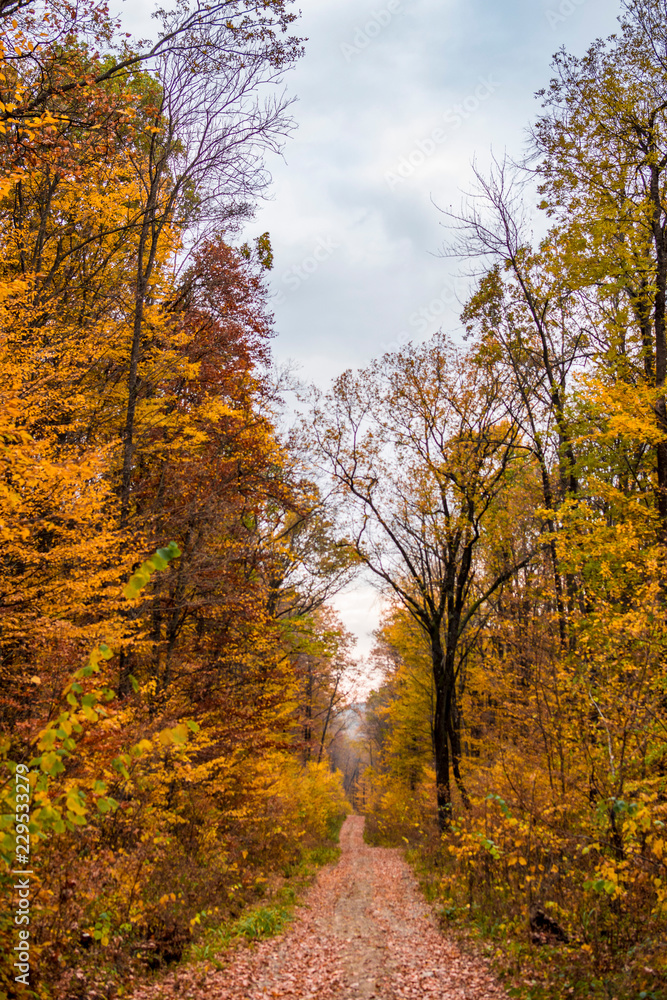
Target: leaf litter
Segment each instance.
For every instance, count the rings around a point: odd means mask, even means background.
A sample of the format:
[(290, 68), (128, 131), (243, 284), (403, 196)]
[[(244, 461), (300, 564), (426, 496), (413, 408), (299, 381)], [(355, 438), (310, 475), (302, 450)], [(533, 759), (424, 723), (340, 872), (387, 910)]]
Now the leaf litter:
[(133, 1000), (297, 1000), (421, 1000), (432, 996), (442, 1000), (506, 1000), (506, 995), (481, 958), (463, 954), (456, 944), (441, 934), (432, 911), (421, 896), (414, 877), (400, 850), (371, 847), (363, 842), (364, 818), (350, 815), (343, 826), (340, 839), (341, 857), (337, 864), (322, 869), (295, 918), (283, 934), (232, 954), (229, 966), (223, 969), (211, 969), (204, 963), (188, 966), (164, 978), (160, 983), (134, 990)]

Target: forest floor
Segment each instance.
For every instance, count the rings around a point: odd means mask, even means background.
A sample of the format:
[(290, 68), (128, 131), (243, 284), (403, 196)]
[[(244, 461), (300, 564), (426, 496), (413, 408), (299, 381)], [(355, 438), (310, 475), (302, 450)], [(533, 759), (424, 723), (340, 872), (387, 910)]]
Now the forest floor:
[(421, 896), (413, 874), (399, 850), (367, 846), (363, 840), (364, 818), (356, 815), (347, 817), (340, 834), (341, 858), (337, 864), (323, 867), (288, 929), (279, 936), (232, 953), (225, 969), (210, 969), (203, 963), (186, 966), (157, 983), (134, 991), (133, 1000), (295, 1000), (414, 1000), (432, 997), (441, 1000), (503, 1000), (506, 996), (481, 959), (466, 955), (439, 932), (434, 915)]

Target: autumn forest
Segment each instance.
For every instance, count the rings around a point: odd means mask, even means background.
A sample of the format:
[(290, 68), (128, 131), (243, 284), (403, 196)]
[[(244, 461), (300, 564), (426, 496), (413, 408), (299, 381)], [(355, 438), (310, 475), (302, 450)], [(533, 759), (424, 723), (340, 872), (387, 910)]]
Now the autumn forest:
[[(344, 817), (345, 846), (367, 859), (405, 856), (443, 933), (489, 965), (506, 995), (531, 1000), (667, 998), (667, 1), (623, 0), (617, 34), (577, 57), (562, 49), (547, 68), (525, 158), (470, 167), (471, 197), (446, 213), (444, 254), (470, 277), (458, 332), (409, 342), (317, 389), (272, 362), (271, 233), (248, 239), (244, 233), (271, 181), (266, 158), (287, 145), (295, 123), (283, 77), (307, 46), (288, 0), (183, 1), (160, 13), (153, 42), (139, 42), (96, 0), (0, 0), (0, 722), (2, 882), (0, 997), (70, 1000), (127, 996), (179, 969), (211, 970), (221, 977), (217, 997), (330, 996), (298, 979), (286, 993), (232, 992), (232, 956), (284, 932), (319, 869), (326, 887)], [(356, 579), (377, 586), (383, 610), (371, 663), (363, 664), (331, 599)], [(203, 998), (198, 970), (177, 995)], [(421, 997), (387, 989), (339, 996)]]

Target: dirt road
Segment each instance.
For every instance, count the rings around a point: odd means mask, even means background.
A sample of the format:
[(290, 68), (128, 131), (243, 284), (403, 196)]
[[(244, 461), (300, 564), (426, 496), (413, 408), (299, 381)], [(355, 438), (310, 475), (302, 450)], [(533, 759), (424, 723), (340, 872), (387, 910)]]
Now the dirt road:
[(506, 996), (481, 962), (461, 954), (456, 945), (442, 937), (417, 887), (412, 873), (398, 850), (368, 847), (362, 840), (364, 818), (350, 815), (342, 828), (340, 841), (342, 852), (339, 864), (323, 868), (288, 931), (251, 949), (238, 952), (227, 970), (207, 972), (185, 970), (157, 987), (136, 992), (133, 1000), (191, 1000), (273, 1000), (280, 997), (296, 1000), (420, 1000), (433, 997), (439, 1000), (500, 1000)]

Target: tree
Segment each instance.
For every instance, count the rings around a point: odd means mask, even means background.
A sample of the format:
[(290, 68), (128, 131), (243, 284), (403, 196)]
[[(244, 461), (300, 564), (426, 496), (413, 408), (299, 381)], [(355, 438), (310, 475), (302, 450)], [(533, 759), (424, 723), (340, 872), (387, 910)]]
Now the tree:
[(578, 495), (576, 440), (570, 403), (572, 377), (584, 367), (592, 351), (591, 316), (578, 299), (579, 282), (574, 278), (566, 250), (559, 245), (557, 234), (550, 234), (536, 250), (530, 245), (525, 200), (527, 189), (526, 178), (506, 161), (494, 161), (487, 177), (474, 165), (475, 188), (463, 213), (446, 212), (451, 231), (445, 254), (491, 263), (465, 306), (461, 317), (480, 364), (487, 364), (489, 358), (504, 371), (508, 390), (506, 397), (507, 417), (520, 428), (522, 445), (539, 467), (551, 558), (561, 646), (568, 644), (567, 615), (576, 596), (571, 577), (564, 581), (556, 550), (557, 512), (561, 504)]
[(277, 40), (269, 4), (226, 3), (223, 18), (207, 13), (194, 19), (183, 35), (182, 10), (165, 16), (166, 28), (179, 42), (156, 53), (158, 86), (153, 107), (154, 122), (145, 156), (137, 158), (134, 167), (141, 190), (131, 344), (127, 372), (127, 396), (120, 495), (120, 524), (124, 525), (129, 518), (136, 431), (135, 422), (139, 391), (139, 371), (145, 323), (144, 316), (161, 242), (173, 226), (201, 235), (250, 213), (248, 202), (260, 193), (268, 182), (262, 155), (266, 149), (278, 150), (292, 123), (286, 113), (289, 99), (264, 95), (281, 83), (283, 70), (298, 53), (294, 46)]
[(503, 491), (506, 473), (517, 453), (518, 431), (503, 418), (503, 386), (493, 370), (473, 366), (440, 335), (433, 340), (384, 357), (356, 375), (348, 371), (336, 381), (329, 395), (317, 401), (313, 418), (315, 447), (338, 486), (338, 495), (354, 528), (354, 552), (371, 573), (400, 600), (428, 638), (435, 689), (433, 747), (435, 756), (439, 822), (443, 829), (450, 823), (452, 805), (450, 774), (451, 770), (466, 801), (460, 770), (461, 754), (459, 708), (456, 686), (460, 673), (462, 640), (477, 611), (533, 553), (521, 553), (517, 564), (486, 581), (476, 556), (487, 513)]
[(368, 709), (365, 724), (370, 737), (375, 736), (375, 768), (387, 770), (404, 785), (409, 793), (415, 793), (424, 775), (425, 768), (431, 766), (434, 725), (434, 687), (429, 644), (426, 636), (402, 605), (395, 604), (384, 617), (376, 636), (377, 642), (374, 651), (374, 663), (380, 665), (384, 676), (375, 716)]
[(662, 538), (667, 538), (667, 407), (664, 389), (667, 378), (667, 341), (666, 318), (667, 284), (667, 64), (665, 57), (665, 0), (624, 0), (620, 35), (596, 42), (581, 59), (561, 50), (554, 62), (555, 75), (543, 96), (544, 112), (531, 130), (544, 206), (558, 222), (561, 245), (567, 245), (571, 272), (580, 287), (597, 285), (603, 302), (623, 298), (630, 308), (630, 319), (611, 331), (610, 345), (622, 378), (645, 384), (654, 390), (653, 406), (660, 435), (654, 450), (656, 475), (655, 502), (660, 514)]
[[(161, 50), (159, 72), (146, 72), (141, 59), (110, 75), (103, 72), (109, 60), (76, 34), (76, 22), (61, 38), (59, 13), (53, 12), (54, 41), (37, 49), (31, 40), (24, 59), (5, 57), (5, 105), (30, 105), (29, 93), (49, 80), (40, 114), (3, 124), (0, 151), (9, 180), (4, 193), (3, 278), (16, 319), (8, 324), (2, 363), (10, 384), (24, 400), (13, 436), (33, 455), (42, 452), (42, 481), (19, 511), (10, 490), (5, 512), (40, 532), (39, 554), (23, 526), (5, 557), (5, 601), (16, 610), (10, 633), (25, 635), (26, 615), (57, 607), (70, 629), (104, 620), (108, 629), (118, 608), (107, 605), (115, 582), (165, 520), (161, 506), (173, 480), (177, 453), (188, 470), (208, 439), (221, 438), (236, 457), (221, 462), (235, 483), (257, 459), (244, 488), (262, 487), (280, 503), (290, 492), (279, 469), (284, 453), (274, 439), (264, 374), (271, 323), (261, 290), (261, 274), (271, 257), (267, 233), (246, 256), (209, 231), (248, 211), (247, 201), (263, 185), (262, 142), (278, 143), (288, 101), (258, 95), (262, 86), (275, 84), (299, 46), (279, 37), (288, 22), (270, 6), (224, 4), (228, 18), (220, 22), (210, 11), (189, 21), (188, 50), (180, 21), (172, 14), (172, 46)], [(174, 277), (175, 256), (182, 258), (187, 227), (200, 245), (181, 281)], [(170, 610), (169, 649), (193, 598), (182, 593)], [(114, 638), (124, 635), (129, 649), (140, 626), (135, 614), (123, 610)], [(101, 11), (92, 19), (100, 41), (111, 45), (111, 26)], [(123, 646), (120, 691), (129, 692), (129, 652)], [(12, 31), (38, 31), (33, 11)], [(102, 544), (108, 557), (103, 569), (88, 560)], [(51, 468), (61, 480), (56, 493), (47, 472)], [(160, 685), (168, 674), (169, 654), (160, 668)], [(48, 585), (36, 567), (52, 567)], [(191, 552), (188, 548), (180, 575), (189, 572)]]
[(335, 612), (325, 607), (303, 619), (292, 621), (293, 654), (298, 685), (298, 723), (305, 762), (315, 760), (318, 764), (327, 757), (331, 746), (346, 728), (345, 718), (349, 710), (349, 702), (357, 675), (352, 655), (355, 639), (345, 628)]
[[(57, 118), (61, 123), (86, 129), (94, 125), (75, 105), (81, 93), (97, 98), (115, 84), (123, 86), (135, 71), (145, 69), (152, 71), (160, 60), (190, 52), (194, 60), (209, 57), (211, 43), (219, 44), (227, 57), (244, 58), (249, 47), (262, 42), (274, 67), (287, 67), (302, 51), (301, 39), (286, 34), (297, 15), (289, 12), (290, 0), (222, 0), (213, 4), (189, 3), (183, 0), (170, 12), (161, 11), (162, 29), (157, 40), (137, 49), (128, 34), (118, 36), (118, 22), (110, 19), (107, 4), (72, 4), (64, 0), (20, 0), (15, 4), (0, 5), (1, 45), (5, 57), (30, 83), (19, 88), (20, 99), (4, 107), (0, 118), (8, 123), (33, 125), (56, 102), (58, 106)], [(111, 50), (111, 55), (101, 64), (71, 61), (68, 48), (75, 39), (96, 58), (99, 46)]]
[[(4, 387), (0, 410), (0, 594), (3, 616), (0, 668), (0, 755), (4, 845), (13, 853), (13, 767), (32, 772), (31, 792), (32, 874), (39, 885), (31, 911), (31, 952), (41, 991), (67, 992), (66, 977), (82, 958), (91, 982), (111, 935), (129, 953), (175, 957), (203, 918), (226, 919), (259, 895), (272, 870), (298, 861), (301, 841), (317, 842), (346, 807), (339, 778), (330, 768), (329, 750), (341, 724), (345, 638), (337, 627), (311, 621), (318, 652), (311, 703), (313, 761), (303, 765), (298, 725), (303, 676), (298, 668), (308, 616), (350, 569), (336, 546), (335, 530), (318, 493), (276, 429), (280, 390), (270, 372), (271, 319), (263, 280), (272, 258), (268, 233), (249, 246), (232, 247), (230, 233), (266, 180), (261, 151), (281, 139), (287, 101), (265, 96), (299, 47), (281, 33), (290, 20), (282, 3), (225, 3), (190, 16), (184, 5), (172, 16), (170, 41), (154, 49), (152, 66), (133, 55), (119, 68), (105, 8), (78, 11), (72, 4), (22, 5), (0, 6), (2, 25), (17, 47), (0, 47), (0, 370)], [(14, 986), (12, 917), (0, 922), (6, 962), (0, 963), (0, 978)], [(152, 580), (150, 574), (178, 553), (178, 563)], [(76, 881), (82, 892), (76, 904), (68, 887)], [(132, 575), (124, 602), (119, 579)], [(74, 958), (84, 940), (90, 952)]]

